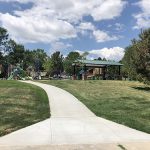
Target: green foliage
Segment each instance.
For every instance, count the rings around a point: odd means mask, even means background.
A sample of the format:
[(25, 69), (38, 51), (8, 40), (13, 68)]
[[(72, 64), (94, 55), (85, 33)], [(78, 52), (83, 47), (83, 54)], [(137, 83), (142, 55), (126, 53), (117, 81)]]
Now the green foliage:
[(136, 68), (136, 70), (138, 74), (138, 79), (147, 83), (150, 82), (150, 27), (149, 29), (142, 31), (142, 32), (139, 36), (140, 39), (139, 40), (135, 40), (133, 43), (137, 53), (136, 56), (135, 62)]
[(51, 59), (49, 58), (48, 57), (47, 61), (44, 62), (43, 66), (45, 70), (46, 71), (47, 71), (49, 75), (52, 73), (53, 69), (53, 64)]
[(122, 69), (122, 72), (124, 76), (128, 76), (131, 80), (137, 80), (137, 75), (134, 57), (136, 54), (136, 52), (133, 46), (130, 46), (125, 49), (125, 54), (123, 59), (122, 62), (124, 65)]
[(20, 71), (20, 76), (23, 78), (27, 77), (27, 73), (23, 70)]
[[(25, 68), (25, 69), (30, 66), (34, 66), (35, 68), (35, 60), (39, 59), (39, 66), (40, 70), (44, 69), (42, 68), (43, 64), (46, 60), (47, 59), (47, 55), (43, 49), (37, 49), (32, 51), (30, 50), (25, 50), (24, 46), (20, 44), (18, 44), (13, 40), (9, 38), (9, 34), (8, 34), (7, 30), (1, 27), (0, 28), (0, 63), (4, 63), (9, 64), (16, 65), (17, 63), (22, 64), (23, 68)], [(5, 52), (5, 56), (4, 54)]]
[(100, 60), (101, 62), (102, 58), (100, 57), (99, 57), (96, 59), (93, 60)]
[(4, 57), (1, 51), (0, 54), (0, 63), (1, 65), (4, 61)]
[[(25, 69), (29, 67), (29, 66), (33, 66), (33, 69), (34, 67), (37, 71), (39, 69), (40, 70), (44, 70), (43, 66), (48, 57), (44, 50), (42, 49), (38, 49), (36, 50), (32, 50), (34, 51), (28, 50), (26, 50), (24, 54), (24, 59), (23, 66), (24, 66), (23, 68)], [(36, 69), (37, 67), (38, 69)]]
[(33, 58), (32, 62), (34, 62), (34, 67), (36, 71), (44, 70), (43, 65), (45, 61), (46, 61), (48, 56), (47, 55), (43, 49), (36, 49), (38, 50), (33, 50), (32, 53)]
[(49, 74), (53, 76), (54, 74), (58, 76), (59, 74), (60, 76), (62, 71), (63, 73), (63, 55), (60, 55), (62, 54), (58, 51), (57, 51), (51, 55), (51, 58), (47, 58), (49, 59), (45, 61), (44, 65), (43, 65), (45, 70), (49, 72)]
[(7, 55), (7, 59), (8, 63), (15, 65), (15, 64), (20, 63), (21, 63), (24, 58), (24, 54), (25, 50), (24, 46), (16, 43), (14, 40), (10, 40), (9, 42), (11, 49), (11, 50), (8, 56)]
[(73, 73), (73, 69), (72, 65), (75, 60), (79, 59), (80, 55), (78, 52), (70, 52), (66, 58), (65, 59), (63, 63), (65, 72), (69, 75), (72, 75)]
[(124, 74), (126, 74), (132, 79), (136, 79), (143, 82), (148, 83), (150, 82), (150, 27), (149, 29), (142, 31), (140, 35), (138, 40), (134, 39), (132, 42), (132, 45), (126, 48), (125, 56), (124, 57), (122, 61), (124, 64)]

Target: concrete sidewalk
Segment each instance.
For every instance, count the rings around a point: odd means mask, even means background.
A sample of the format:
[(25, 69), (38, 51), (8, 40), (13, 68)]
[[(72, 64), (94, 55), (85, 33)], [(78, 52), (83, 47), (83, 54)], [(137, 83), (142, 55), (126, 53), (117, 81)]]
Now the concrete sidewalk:
[(50, 100), (51, 118), (23, 129), (17, 131), (5, 136), (0, 138), (0, 147), (7, 148), (6, 146), (10, 147), (23, 146), (21, 147), (32, 146), (39, 146), (40, 147), (46, 145), (64, 145), (64, 144), (68, 145), (72, 144), (76, 145), (83, 144), (89, 144), (93, 145), (103, 143), (133, 143), (131, 142), (137, 143), (141, 142), (146, 143), (144, 142), (150, 143), (150, 134), (147, 134), (127, 127), (99, 117), (96, 117), (90, 110), (71, 94), (63, 90), (56, 87), (40, 83), (30, 81), (26, 81), (26, 83), (30, 83), (41, 87), (47, 92), (49, 100)]
[(120, 145), (121, 144), (115, 143), (111, 143), (95, 144), (88, 144), (72, 145), (52, 145), (36, 146), (19, 146), (13, 147), (15, 146), (9, 147), (2, 147), (2, 150), (123, 150), (124, 147), (124, 150), (150, 150), (150, 143), (146, 142), (141, 142), (143, 143), (139, 142), (141, 143), (124, 143)]

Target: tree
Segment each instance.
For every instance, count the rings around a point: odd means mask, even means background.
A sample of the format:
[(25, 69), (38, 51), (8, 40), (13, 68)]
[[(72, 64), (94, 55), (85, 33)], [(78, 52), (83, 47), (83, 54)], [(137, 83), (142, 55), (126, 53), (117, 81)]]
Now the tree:
[(80, 54), (77, 52), (70, 52), (66, 58), (65, 59), (63, 63), (65, 72), (69, 75), (72, 75), (73, 73), (73, 69), (72, 65), (74, 61), (80, 58)]
[(97, 60), (102, 60), (101, 56), (100, 58), (99, 56)]
[(105, 58), (103, 58), (102, 61), (107, 61), (107, 59)]
[(3, 64), (4, 60), (4, 57), (1, 51), (0, 54), (0, 64)]
[(124, 63), (124, 68), (125, 72), (128, 72), (129, 77), (133, 78), (133, 77), (137, 79), (146, 83), (149, 83), (150, 81), (150, 28), (141, 32), (140, 36), (139, 34), (139, 38), (137, 41), (136, 39), (132, 40), (132, 45), (130, 47), (126, 48), (125, 55), (122, 62)]
[(13, 40), (11, 40), (9, 41), (11, 50), (8, 56), (8, 62), (14, 65), (18, 63), (21, 64), (24, 59), (24, 57), (25, 49), (23, 45), (19, 44), (18, 44)]
[(33, 51), (29, 50), (26, 50), (24, 53), (23, 67), (24, 71), (25, 70), (29, 67), (33, 67), (34, 65), (34, 58)]
[(150, 82), (150, 27), (149, 29), (142, 31), (140, 35), (139, 36), (140, 39), (139, 40), (135, 40), (133, 41), (133, 45), (136, 51), (135, 59), (136, 71), (138, 75), (138, 79), (145, 82)]
[(52, 74), (53, 70), (53, 64), (51, 58), (47, 58), (47, 61), (44, 62), (43, 66), (46, 72), (50, 75)]
[(125, 48), (125, 54), (121, 62), (124, 64), (122, 69), (122, 73), (124, 77), (128, 77), (132, 80), (137, 80), (137, 75), (135, 62), (134, 58), (135, 59), (134, 57), (136, 56), (136, 51), (133, 46), (134, 45), (131, 45)]
[(8, 51), (9, 45), (8, 47), (8, 42), (9, 40), (8, 39), (9, 35), (6, 29), (5, 29), (1, 27), (0, 28), (0, 50), (1, 54), (6, 53), (4, 52)]
[(35, 49), (37, 50), (33, 50), (32, 53), (34, 62), (35, 70), (39, 70), (37, 71), (41, 70), (44, 70), (43, 65), (45, 61), (46, 61), (48, 57), (46, 53), (43, 49)]
[(62, 54), (58, 51), (54, 53), (53, 53), (49, 59), (45, 62), (43, 66), (44, 66), (44, 67), (50, 74), (50, 75), (54, 76), (52, 75), (57, 75), (58, 76), (59, 74), (60, 76), (63, 71), (63, 55), (60, 55)]

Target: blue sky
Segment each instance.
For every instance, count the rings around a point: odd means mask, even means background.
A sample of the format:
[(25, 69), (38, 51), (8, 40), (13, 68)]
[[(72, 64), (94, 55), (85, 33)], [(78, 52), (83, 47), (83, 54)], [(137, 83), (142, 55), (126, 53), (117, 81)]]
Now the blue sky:
[(49, 54), (53, 53), (54, 51), (59, 50), (65, 55), (71, 51), (77, 51), (81, 53), (85, 51), (89, 51), (89, 59), (100, 57), (104, 57), (108, 59), (113, 60), (119, 61), (123, 57), (124, 53), (124, 48), (128, 46), (133, 38), (137, 38), (140, 31), (142, 29), (150, 27), (150, 0), (93, 0), (95, 1), (87, 0), (66, 0), (62, 2), (62, 0), (0, 0), (0, 25), (8, 30), (12, 39), (16, 40), (19, 43), (24, 44), (26, 48), (30, 49), (43, 48)]

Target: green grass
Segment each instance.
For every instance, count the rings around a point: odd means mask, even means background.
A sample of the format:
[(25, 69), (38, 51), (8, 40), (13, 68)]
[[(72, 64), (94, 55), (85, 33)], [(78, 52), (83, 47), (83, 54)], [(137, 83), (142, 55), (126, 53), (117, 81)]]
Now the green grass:
[(50, 117), (50, 111), (49, 107), (48, 98), (46, 92), (42, 89), (33, 85), (28, 84), (19, 82), (17, 81), (0, 81), (0, 136), (2, 136), (22, 128), (33, 124), (43, 120)]
[(51, 80), (53, 81), (42, 81), (45, 83), (57, 86), (68, 91), (78, 98), (81, 102), (82, 102), (92, 111), (98, 116), (111, 120), (116, 122), (133, 128), (139, 130), (149, 133), (150, 133), (150, 87), (147, 86), (147, 87), (143, 84), (138, 82), (122, 81), (91, 81), (55, 81)]

